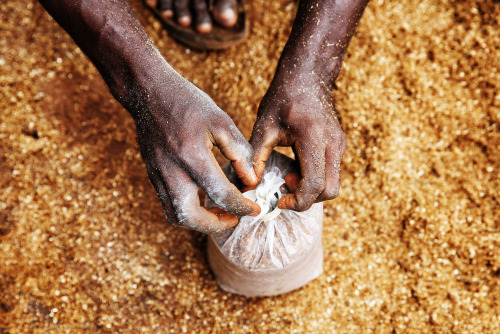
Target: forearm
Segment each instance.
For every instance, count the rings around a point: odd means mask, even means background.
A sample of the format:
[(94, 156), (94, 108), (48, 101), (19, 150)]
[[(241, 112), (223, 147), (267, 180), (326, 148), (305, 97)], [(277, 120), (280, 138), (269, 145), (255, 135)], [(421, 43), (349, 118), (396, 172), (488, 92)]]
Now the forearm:
[(369, 0), (301, 0), (299, 6), (290, 37), (284, 49), (277, 71), (277, 77), (283, 77), (287, 80), (296, 80), (298, 75), (307, 73), (327, 84), (333, 83), (338, 76), (343, 58), (350, 40)]
[(129, 105), (137, 105), (145, 94), (142, 86), (146, 86), (147, 81), (153, 82), (153, 77), (158, 76), (158, 71), (174, 71), (164, 60), (149, 39), (144, 29), (127, 1), (123, 0), (112, 1), (84, 0), (39, 0), (51, 15), (70, 35), (76, 43), (95, 65), (107, 83), (113, 95), (130, 111)]

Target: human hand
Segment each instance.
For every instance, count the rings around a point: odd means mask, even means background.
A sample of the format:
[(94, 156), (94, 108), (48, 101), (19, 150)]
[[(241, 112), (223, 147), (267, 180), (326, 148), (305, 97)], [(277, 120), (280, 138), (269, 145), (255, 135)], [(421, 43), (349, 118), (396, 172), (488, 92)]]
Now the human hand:
[[(210, 97), (175, 72), (164, 82), (149, 81), (146, 100), (135, 106), (131, 112), (136, 122), (140, 149), (151, 181), (157, 192), (168, 220), (171, 224), (208, 233), (212, 233), (238, 224), (238, 217), (260, 213), (260, 207), (255, 203), (243, 197), (236, 187), (227, 180), (211, 151), (214, 145), (218, 147), (226, 158), (230, 160), (238, 176), (244, 184), (256, 184), (257, 179), (253, 169), (251, 147), (227, 114), (217, 107)], [(213, 202), (228, 212), (219, 209), (207, 210), (200, 205), (198, 194), (200, 186)]]
[[(230, 161), (243, 183), (254, 184), (258, 182), (252, 167), (252, 148), (228, 116), (206, 95), (172, 69), (151, 42), (128, 1), (123, 0), (109, 1), (87, 0), (41, 0), (43, 6), (70, 35), (98, 69), (114, 97), (130, 112), (136, 124), (140, 149), (150, 178), (159, 196), (168, 220), (173, 224), (209, 233), (235, 225), (239, 221), (236, 217), (260, 212), (259, 206), (243, 197), (236, 187), (229, 182), (222, 172), (211, 152), (212, 145), (216, 145)], [(210, 212), (199, 205), (198, 186), (202, 188), (212, 201), (230, 213), (217, 210)]]
[(254, 150), (254, 164), (257, 176), (261, 179), (267, 159), (275, 146), (292, 146), (300, 167), (301, 178), (295, 174), (290, 174), (284, 179), (291, 193), (280, 199), (279, 208), (301, 211), (307, 210), (313, 203), (336, 198), (339, 192), (340, 182), (340, 163), (346, 148), (346, 138), (339, 123), (330, 90), (318, 79), (311, 75), (306, 75), (298, 75), (292, 80), (282, 80), (279, 76), (275, 78), (260, 105), (257, 120), (254, 126), (250, 142)]

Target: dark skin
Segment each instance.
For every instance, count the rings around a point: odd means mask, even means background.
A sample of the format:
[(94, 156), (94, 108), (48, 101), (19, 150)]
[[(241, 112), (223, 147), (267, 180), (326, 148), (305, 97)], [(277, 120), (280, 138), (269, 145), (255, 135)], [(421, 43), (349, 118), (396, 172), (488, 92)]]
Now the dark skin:
[(340, 163), (346, 148), (346, 138), (340, 126), (332, 97), (333, 84), (338, 75), (347, 46), (368, 2), (347, 0), (341, 1), (319, 0), (317, 1), (301, 1), (290, 37), (281, 56), (276, 73), (270, 86), (260, 105), (257, 119), (250, 141), (254, 150), (254, 163), (257, 175), (260, 179), (267, 160), (274, 146), (291, 146), (299, 163), (302, 178), (291, 177), (287, 178), (287, 185), (295, 191), (279, 200), (279, 208), (301, 211), (307, 210), (313, 203), (333, 199), (338, 196), (340, 185)]
[[(40, 0), (44, 7), (69, 34), (95, 65), (108, 85), (113, 96), (129, 111), (137, 126), (139, 146), (150, 178), (158, 194), (168, 221), (172, 224), (208, 233), (212, 233), (236, 225), (240, 216), (259, 214), (260, 207), (247, 199), (224, 176), (211, 151), (213, 146), (217, 146), (230, 162), (244, 185), (255, 186), (260, 182), (266, 160), (275, 146), (293, 146), (300, 166), (301, 176), (289, 176), (286, 181), (293, 193), (282, 198), (279, 204), (281, 208), (303, 211), (316, 202), (334, 198), (338, 195), (340, 162), (345, 149), (345, 137), (339, 124), (331, 94), (332, 85), (338, 75), (345, 51), (368, 0), (301, 0), (292, 32), (281, 57), (274, 79), (260, 106), (257, 120), (249, 144), (228, 116), (204, 93), (177, 73), (163, 58), (153, 45), (127, 1), (70, 0)], [(225, 210), (207, 210), (201, 206), (197, 195), (199, 186), (218, 205)]]
[(146, 5), (153, 8), (158, 8), (161, 14), (165, 18), (175, 18), (178, 24), (185, 27), (192, 25), (198, 33), (203, 34), (209, 33), (213, 27), (213, 20), (223, 27), (230, 28), (236, 24), (237, 20), (237, 0), (213, 0), (212, 7), (211, 18), (209, 5), (207, 0), (145, 0)]

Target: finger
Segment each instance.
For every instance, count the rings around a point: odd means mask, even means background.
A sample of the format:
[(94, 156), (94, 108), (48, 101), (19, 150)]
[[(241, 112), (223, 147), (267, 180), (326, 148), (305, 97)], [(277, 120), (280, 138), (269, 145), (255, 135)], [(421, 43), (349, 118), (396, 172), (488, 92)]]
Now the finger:
[(220, 149), (222, 154), (230, 161), (239, 179), (246, 185), (257, 185), (259, 181), (254, 171), (252, 157), (253, 159), (253, 151), (251, 146), (232, 121), (230, 119), (224, 124), (220, 125), (212, 131), (212, 136), (214, 140), (214, 144)]
[(226, 221), (233, 226), (237, 224), (238, 220), (237, 216), (236, 216), (231, 213), (220, 208), (209, 208), (211, 209), (207, 209), (207, 211), (216, 215), (219, 220)]
[(235, 226), (238, 222), (238, 218), (234, 215), (230, 213), (217, 210), (217, 214), (209, 211), (201, 206), (198, 195), (198, 187), (187, 173), (173, 163), (167, 163), (162, 169), (162, 175), (165, 180), (174, 213), (179, 226), (190, 229), (196, 230), (205, 233), (213, 233)]
[(181, 158), (180, 162), (187, 171), (192, 179), (202, 188), (210, 199), (218, 206), (238, 216), (245, 216), (260, 212), (260, 206), (252, 201), (244, 197), (234, 184), (229, 182), (227, 178), (218, 164), (211, 151), (210, 152), (206, 146), (191, 148), (191, 151), (179, 156), (189, 158)]
[(162, 205), (163, 211), (165, 216), (167, 220), (171, 225), (177, 226), (180, 224), (177, 220), (173, 206), (165, 184), (163, 178), (159, 175), (162, 175), (160, 171), (153, 168), (147, 168), (147, 172), (150, 179), (157, 193), (159, 199)]
[(290, 193), (295, 193), (297, 190), (299, 186), (300, 179), (300, 175), (296, 173), (290, 173), (286, 175), (284, 179), (287, 187)]
[(188, 27), (191, 23), (191, 17), (188, 5), (188, 0), (175, 0), (174, 3), (175, 11), (178, 22), (181, 26)]
[(216, 207), (214, 208), (207, 209), (208, 212), (216, 215), (218, 220), (229, 226), (227, 227), (232, 227), (238, 224), (238, 217), (229, 212), (217, 207)]
[(317, 201), (322, 201), (334, 199), (338, 197), (340, 189), (340, 171), (341, 161), (346, 149), (346, 144), (345, 135), (342, 134), (326, 151), (326, 155), (325, 158), (326, 162), (325, 173), (325, 188), (321, 195), (318, 197)]
[(279, 129), (275, 123), (270, 121), (258, 119), (253, 129), (251, 137), (249, 142), (253, 149), (253, 164), (256, 175), (259, 181), (262, 179), (262, 175), (264, 171), (266, 163), (275, 146), (278, 144), (279, 138)]
[(174, 13), (173, 12), (172, 4), (172, 0), (159, 0), (160, 5), (160, 9), (161, 13), (164, 18), (172, 18)]
[(304, 211), (310, 208), (324, 189), (325, 183), (325, 151), (322, 145), (317, 144), (319, 141), (312, 139), (303, 141), (310, 143), (316, 143), (311, 145), (305, 146), (304, 144), (296, 145), (297, 156), (299, 161), (302, 178), (299, 183), (297, 190), (293, 194), (289, 194), (281, 198), (278, 204), (281, 209), (290, 209), (298, 211)]
[[(208, 211), (217, 215), (217, 216), (224, 215), (228, 215), (228, 217), (230, 217), (229, 215), (236, 217), (236, 216), (227, 211), (224, 210), (218, 207), (215, 207), (207, 209)], [(260, 213), (258, 213), (257, 212), (250, 215), (248, 216), (256, 216)]]
[(211, 19), (208, 12), (207, 4), (206, 0), (194, 0), (193, 7), (195, 15), (196, 23), (196, 28), (199, 33), (204, 34), (208, 33), (212, 30), (212, 26)]
[(207, 210), (212, 213), (218, 215), (216, 214), (220, 214), (226, 212), (226, 211), (221, 208), (217, 207), (212, 207), (214, 208), (208, 208)]
[(208, 212), (215, 214), (218, 218), (219, 219), (232, 220), (236, 219), (237, 222), (237, 217), (231, 213), (222, 209), (218, 207), (214, 207), (214, 208), (207, 209)]
[(251, 186), (245, 186), (241, 189), (242, 193), (246, 193), (245, 192), (253, 190), (257, 188), (257, 185), (253, 185)]

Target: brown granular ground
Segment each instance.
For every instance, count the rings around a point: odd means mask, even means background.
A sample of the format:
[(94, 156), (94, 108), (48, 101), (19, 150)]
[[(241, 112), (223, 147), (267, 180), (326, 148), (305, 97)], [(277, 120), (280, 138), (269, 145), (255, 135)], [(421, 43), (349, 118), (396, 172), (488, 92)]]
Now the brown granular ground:
[[(98, 73), (70, 39), (34, 1), (0, 3), (0, 241), (0, 333), (141, 333), (486, 333), (500, 333), (500, 211), (499, 207), (500, 129), (500, 4), (496, 1), (371, 1), (351, 44), (334, 94), (349, 144), (343, 163), (341, 196), (325, 205), (325, 273), (318, 279), (300, 290), (279, 297), (248, 299), (219, 291), (206, 263), (203, 235), (167, 225), (138, 153), (133, 121), (111, 96)], [(214, 98), (233, 118), (243, 133), (249, 137), (259, 102), (265, 92), (290, 29), (295, 7), (292, 0), (272, 1), (247, 1), (252, 25), (250, 37), (245, 44), (223, 52), (194, 52), (174, 42), (138, 0), (133, 3), (157, 47), (175, 68)]]

